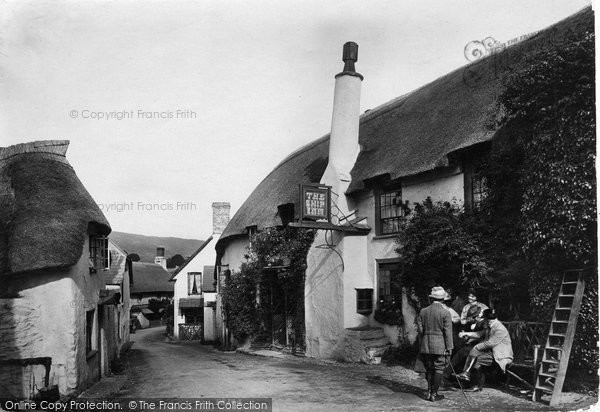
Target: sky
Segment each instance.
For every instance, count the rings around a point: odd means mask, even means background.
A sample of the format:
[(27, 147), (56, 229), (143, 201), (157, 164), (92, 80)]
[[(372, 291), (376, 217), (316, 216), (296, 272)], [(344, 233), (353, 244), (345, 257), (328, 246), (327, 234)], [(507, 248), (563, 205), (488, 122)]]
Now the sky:
[(435, 0), (409, 1), (388, 0), (270, 1), (244, 0), (156, 1), (0, 1), (0, 147), (37, 140), (70, 140), (67, 158), (82, 182), (103, 211), (114, 230), (148, 235), (206, 239), (212, 232), (212, 202), (231, 202), (232, 216), (266, 175), (292, 151), (330, 132), (335, 75), (342, 70), (342, 45), (351, 40), (360, 45), (356, 70), (363, 75), (360, 113), (381, 105), (468, 63), (463, 50), (469, 42), (490, 37), (501, 43), (542, 29), (586, 7), (590, 1), (577, 0), (459, 1)]

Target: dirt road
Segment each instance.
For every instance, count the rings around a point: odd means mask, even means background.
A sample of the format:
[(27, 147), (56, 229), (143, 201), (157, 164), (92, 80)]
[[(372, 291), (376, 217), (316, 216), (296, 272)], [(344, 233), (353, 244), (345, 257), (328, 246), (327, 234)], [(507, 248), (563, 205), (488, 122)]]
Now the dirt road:
[[(135, 342), (126, 360), (129, 371), (129, 383), (116, 396), (123, 398), (201, 398), (262, 397), (273, 398), (273, 411), (373, 411), (451, 409), (463, 409), (468, 406), (461, 392), (445, 392), (446, 399), (433, 404), (420, 398), (427, 382), (415, 372), (398, 366), (347, 364), (286, 356), (275, 358), (223, 352), (194, 342), (180, 343), (165, 342), (162, 327), (137, 332), (132, 338)], [(507, 410), (545, 410), (546, 406), (513, 396), (495, 389), (485, 388), (482, 393), (468, 395), (472, 407), (476, 409)]]

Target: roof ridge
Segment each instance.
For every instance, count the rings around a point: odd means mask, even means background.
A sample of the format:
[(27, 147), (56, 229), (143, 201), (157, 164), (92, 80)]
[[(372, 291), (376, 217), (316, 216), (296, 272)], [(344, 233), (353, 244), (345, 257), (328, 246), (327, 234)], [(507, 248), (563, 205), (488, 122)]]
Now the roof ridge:
[(0, 147), (0, 160), (6, 160), (16, 155), (28, 153), (48, 153), (60, 156), (65, 157), (70, 141), (68, 140), (46, 140), (42, 141), (36, 141), (18, 144), (6, 147)]

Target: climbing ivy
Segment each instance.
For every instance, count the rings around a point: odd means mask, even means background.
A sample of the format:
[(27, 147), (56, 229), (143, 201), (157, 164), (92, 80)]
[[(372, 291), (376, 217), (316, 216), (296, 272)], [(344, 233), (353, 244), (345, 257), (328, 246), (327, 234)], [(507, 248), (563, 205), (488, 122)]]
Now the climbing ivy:
[(431, 288), (437, 284), (453, 290), (466, 290), (472, 287), (480, 287), (485, 284), (490, 268), (485, 256), (482, 246), (481, 234), (476, 230), (477, 225), (469, 215), (463, 213), (459, 205), (446, 202), (435, 203), (428, 197), (423, 203), (417, 203), (410, 219), (404, 222), (397, 240), (398, 246), (396, 250), (400, 257), (403, 270), (401, 274), (401, 284), (412, 291), (413, 304), (418, 309), (426, 304)]
[(595, 159), (596, 155), (595, 82), (595, 56), (593, 19), (584, 22), (585, 35), (569, 33), (563, 40), (548, 44), (529, 57), (526, 64), (503, 79), (505, 90), (499, 98), (499, 125), (513, 153), (521, 153), (513, 163), (517, 172), (515, 183), (519, 191), (513, 193), (520, 212), (516, 221), (522, 236), (515, 242), (521, 249), (523, 255), (532, 265), (528, 274), (529, 288), (534, 315), (539, 319), (550, 320), (563, 270), (589, 267), (587, 287), (579, 319), (571, 364), (592, 370), (598, 369), (598, 357), (597, 252), (597, 221)]
[[(239, 271), (232, 273), (225, 283), (222, 294), (224, 309), (227, 315), (228, 326), (238, 341), (256, 338), (267, 332), (272, 320), (272, 293), (285, 293), (288, 313), (294, 320), (292, 327), (297, 340), (302, 340), (304, 328), (304, 286), (307, 255), (315, 235), (314, 231), (287, 227), (285, 228), (268, 228), (251, 236), (245, 257), (246, 261), (241, 266)], [(292, 343), (303, 345), (303, 341)]]
[(477, 287), (490, 297), (503, 319), (550, 321), (564, 269), (586, 268), (587, 283), (571, 357), (571, 365), (593, 371), (598, 370), (598, 347), (597, 217), (595, 161), (596, 157), (595, 80), (595, 56), (593, 19), (588, 19), (579, 35), (571, 32), (551, 43), (545, 44), (527, 58), (525, 62), (502, 79), (504, 90), (499, 97), (497, 111), (491, 125), (496, 132), (488, 155), (479, 159), (479, 168), (488, 185), (487, 197), (476, 212), (466, 212), (452, 204), (427, 201), (415, 206), (415, 213), (406, 221), (398, 239), (397, 251), (403, 264), (402, 284), (413, 290), (417, 307), (423, 304), (431, 287), (436, 283), (458, 290), (471, 286)]

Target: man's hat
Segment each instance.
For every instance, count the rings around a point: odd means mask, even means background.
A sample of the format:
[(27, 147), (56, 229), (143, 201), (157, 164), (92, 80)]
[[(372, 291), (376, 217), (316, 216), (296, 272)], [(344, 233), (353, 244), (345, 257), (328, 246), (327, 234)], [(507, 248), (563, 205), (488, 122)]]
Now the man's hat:
[(431, 293), (428, 297), (439, 300), (445, 300), (447, 294), (443, 287), (439, 286), (436, 286), (432, 288)]

